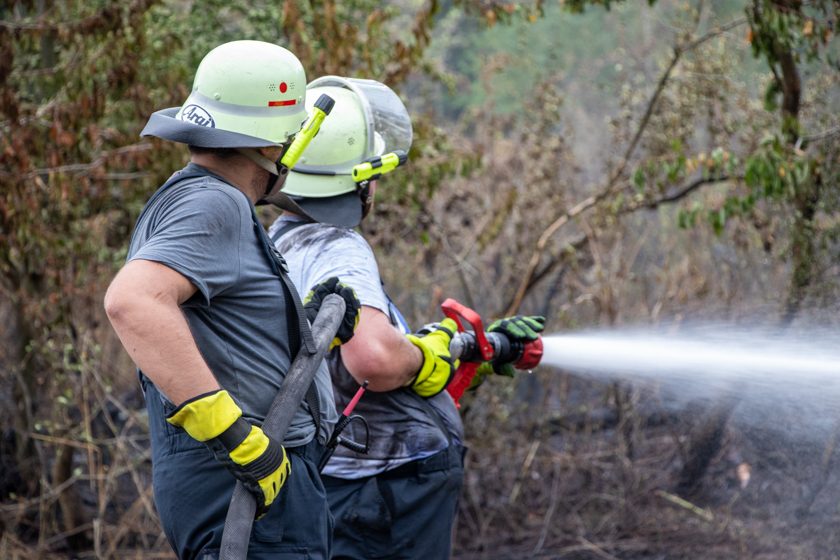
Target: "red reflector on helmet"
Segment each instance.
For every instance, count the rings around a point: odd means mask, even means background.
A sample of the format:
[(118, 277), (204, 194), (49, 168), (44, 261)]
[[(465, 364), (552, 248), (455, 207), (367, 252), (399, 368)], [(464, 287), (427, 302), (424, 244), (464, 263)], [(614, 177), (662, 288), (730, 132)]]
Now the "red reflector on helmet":
[(269, 101), (268, 104), (269, 107), (288, 106), (294, 105), (298, 102), (295, 98), (290, 100)]

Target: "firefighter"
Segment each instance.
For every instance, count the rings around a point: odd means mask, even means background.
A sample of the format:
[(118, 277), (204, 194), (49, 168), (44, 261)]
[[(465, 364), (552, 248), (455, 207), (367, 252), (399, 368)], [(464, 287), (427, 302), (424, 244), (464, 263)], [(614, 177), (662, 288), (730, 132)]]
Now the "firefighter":
[[(448, 318), (414, 335), (384, 290), (373, 250), (356, 228), (373, 207), (377, 176), (399, 165), (411, 145), (412, 129), (408, 112), (394, 92), (380, 82), (328, 76), (313, 81), (307, 88), (308, 100), (326, 92), (336, 101), (335, 109), (310, 146), (304, 159), (292, 170), (281, 194), (271, 200), (285, 211), (268, 230), (271, 239), (288, 260), (292, 280), (302, 290), (335, 275), (354, 290), (363, 306), (355, 337), (327, 356), (338, 407), (348, 403), (360, 384), (367, 380), (369, 389), (355, 409), (369, 424), (369, 452), (364, 455), (339, 446), (322, 472), (335, 522), (333, 557), (345, 559), (392, 558), (442, 559), (450, 556), (452, 528), (463, 477), (464, 434), (458, 411), (445, 388), (456, 368), (448, 349), (457, 325)], [(536, 339), (542, 328), (542, 317), (516, 317), (504, 322), (505, 333), (516, 341)], [(357, 443), (367, 438), (363, 425), (351, 422), (346, 434)]]
[[(171, 177), (148, 201), (134, 228), (126, 263), (113, 280), (104, 299), (107, 316), (138, 369), (147, 407), (152, 448), (154, 498), (165, 534), (179, 558), (217, 558), (225, 516), (237, 479), (256, 497), (258, 516), (250, 541), (249, 559), (293, 557), (328, 558), (332, 522), (316, 463), (336, 416), (330, 380), (326, 368), (316, 378), (311, 398), (319, 404), (320, 415), (309, 414), (313, 407), (301, 404), (283, 441), (270, 438), (259, 428), (298, 348), (308, 323), (297, 321), (304, 311), (293, 286), (255, 214), (254, 205), (279, 190), (287, 174), (277, 163), (305, 120), (305, 72), (295, 55), (280, 46), (256, 41), (236, 41), (220, 45), (205, 56), (197, 70), (192, 91), (181, 107), (154, 112), (142, 134), (189, 145), (190, 163)], [(346, 298), (348, 310), (339, 339), (349, 340), (359, 304), (334, 282), (329, 285)]]

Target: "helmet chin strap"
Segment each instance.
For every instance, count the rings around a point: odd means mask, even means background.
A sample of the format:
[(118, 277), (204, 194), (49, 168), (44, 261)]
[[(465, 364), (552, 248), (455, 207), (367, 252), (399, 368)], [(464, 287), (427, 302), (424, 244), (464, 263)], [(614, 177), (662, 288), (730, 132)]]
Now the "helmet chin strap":
[(238, 152), (249, 159), (263, 169), (274, 175), (279, 175), (277, 163), (261, 154), (256, 148), (237, 148), (237, 152)]
[(261, 154), (256, 148), (238, 148), (237, 151), (244, 156), (269, 173), (269, 175), (263, 195), (257, 204), (265, 204), (267, 199), (280, 190), (285, 182), (288, 169), (282, 166)]
[(370, 187), (370, 181), (365, 181), (361, 184), (357, 185), (357, 192), (359, 195), (362, 206), (362, 221), (366, 218), (372, 208), (374, 197)]

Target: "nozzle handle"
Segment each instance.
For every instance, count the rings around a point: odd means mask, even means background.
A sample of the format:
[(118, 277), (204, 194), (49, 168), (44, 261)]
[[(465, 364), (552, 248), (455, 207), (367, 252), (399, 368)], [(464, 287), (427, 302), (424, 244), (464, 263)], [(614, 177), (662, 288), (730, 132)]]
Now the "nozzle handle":
[(478, 313), (462, 304), (456, 300), (448, 297), (441, 305), (442, 310), (447, 317), (453, 319), (458, 327), (459, 332), (465, 332), (466, 330), (461, 320), (463, 318), (472, 329), (475, 334), (477, 347), (481, 357), (484, 361), (492, 359), (494, 354), (492, 346), (486, 337), (481, 317)]
[(467, 334), (462, 318), (474, 329), (472, 333), (480, 357), (479, 361), (461, 361), (453, 379), (447, 386), (446, 390), (454, 400), (456, 407), (460, 408), (460, 399), (471, 383), (476, 373), (480, 361), (485, 361), (492, 359), (493, 355), (493, 348), (487, 339), (480, 314), (451, 298), (449, 298), (442, 303), (441, 307), (445, 315), (454, 320), (458, 328), (459, 333)]

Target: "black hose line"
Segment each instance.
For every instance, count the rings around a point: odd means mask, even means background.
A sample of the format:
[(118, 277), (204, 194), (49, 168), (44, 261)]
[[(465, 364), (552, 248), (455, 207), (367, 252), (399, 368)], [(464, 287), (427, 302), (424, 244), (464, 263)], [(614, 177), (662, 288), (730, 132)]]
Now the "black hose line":
[[(262, 428), (267, 435), (277, 441), (282, 441), (298, 408), (314, 378), (330, 344), (333, 339), (345, 312), (345, 302), (339, 295), (331, 294), (325, 298), (312, 327), (312, 333), (317, 351), (313, 355), (301, 350), (294, 360), (266, 416)], [(256, 508), (255, 497), (240, 483), (236, 483), (224, 526), (219, 560), (246, 560)]]

